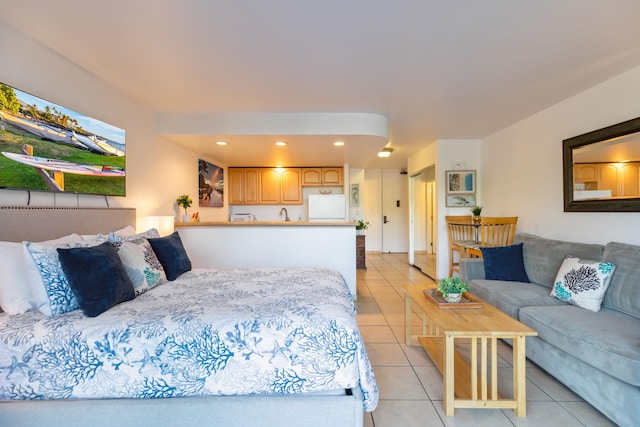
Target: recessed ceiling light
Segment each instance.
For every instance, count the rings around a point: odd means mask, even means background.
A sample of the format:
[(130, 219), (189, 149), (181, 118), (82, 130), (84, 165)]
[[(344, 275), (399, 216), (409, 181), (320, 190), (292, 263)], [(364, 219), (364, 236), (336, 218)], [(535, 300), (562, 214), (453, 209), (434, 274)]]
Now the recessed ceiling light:
[(275, 144), (275, 145), (280, 146), (286, 146), (287, 144), (287, 142), (283, 141), (277, 141)]
[(342, 141), (337, 141), (332, 144), (335, 146), (344, 146), (344, 142)]
[(225, 141), (217, 141), (216, 144), (222, 146), (226, 146), (228, 143)]

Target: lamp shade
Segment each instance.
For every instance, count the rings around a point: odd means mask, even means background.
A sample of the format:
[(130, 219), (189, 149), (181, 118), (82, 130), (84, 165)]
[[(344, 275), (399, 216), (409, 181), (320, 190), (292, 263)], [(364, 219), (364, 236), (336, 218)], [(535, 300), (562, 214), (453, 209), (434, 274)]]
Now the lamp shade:
[(174, 230), (174, 216), (146, 216), (141, 218), (140, 225), (141, 229), (140, 232), (148, 230), (152, 228), (156, 228), (161, 236), (166, 236), (172, 234)]

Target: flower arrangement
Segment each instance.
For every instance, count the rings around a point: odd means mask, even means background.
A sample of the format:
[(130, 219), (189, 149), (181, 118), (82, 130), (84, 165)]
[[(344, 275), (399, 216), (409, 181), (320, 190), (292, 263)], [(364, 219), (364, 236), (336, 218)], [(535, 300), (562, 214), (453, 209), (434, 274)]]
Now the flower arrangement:
[(470, 290), (468, 284), (457, 277), (453, 278), (445, 278), (441, 279), (438, 283), (438, 292), (439, 290), (445, 299), (449, 294), (461, 294)]
[(176, 202), (180, 207), (184, 208), (185, 214), (186, 216), (187, 212), (187, 208), (191, 207), (193, 202), (189, 195), (182, 195), (177, 198)]

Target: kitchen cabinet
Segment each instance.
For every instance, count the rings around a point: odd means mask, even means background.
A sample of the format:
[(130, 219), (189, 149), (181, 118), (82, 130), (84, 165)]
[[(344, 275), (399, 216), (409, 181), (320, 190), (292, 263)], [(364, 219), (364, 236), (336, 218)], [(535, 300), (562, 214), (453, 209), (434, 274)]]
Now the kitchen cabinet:
[(302, 204), (301, 173), (299, 168), (229, 168), (229, 205), (248, 205), (297, 204)]
[(339, 186), (343, 185), (343, 168), (339, 167), (326, 167), (322, 168), (302, 168), (302, 186), (319, 186), (323, 185), (328, 186)]
[(584, 184), (584, 190), (611, 190), (611, 197), (631, 197), (640, 195), (640, 162), (631, 162), (627, 163), (608, 163), (580, 164), (574, 165), (574, 183)]
[(259, 202), (258, 196), (259, 192), (259, 181), (258, 168), (229, 168), (228, 173), (229, 178), (228, 179), (229, 205), (241, 205), (258, 204)]

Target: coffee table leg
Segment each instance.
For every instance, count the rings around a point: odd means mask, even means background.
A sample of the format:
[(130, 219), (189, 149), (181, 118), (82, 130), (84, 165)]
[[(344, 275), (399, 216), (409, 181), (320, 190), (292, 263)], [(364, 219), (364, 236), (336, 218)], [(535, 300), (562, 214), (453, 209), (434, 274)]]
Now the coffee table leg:
[(514, 399), (516, 402), (515, 414), (519, 417), (526, 417), (526, 349), (525, 345), (526, 341), (524, 336), (519, 336), (513, 339), (513, 381)]
[(455, 397), (454, 378), (454, 337), (450, 335), (445, 334), (444, 338), (445, 342), (444, 351), (444, 370), (443, 374), (444, 380), (444, 407), (446, 416), (454, 416), (454, 401)]

